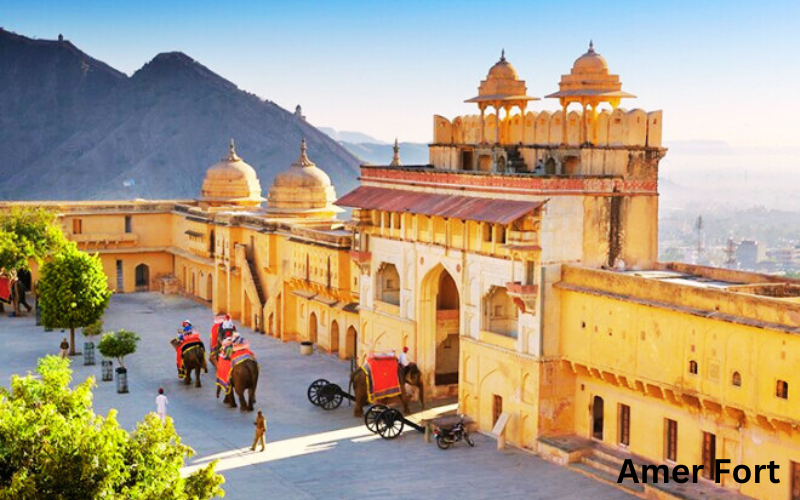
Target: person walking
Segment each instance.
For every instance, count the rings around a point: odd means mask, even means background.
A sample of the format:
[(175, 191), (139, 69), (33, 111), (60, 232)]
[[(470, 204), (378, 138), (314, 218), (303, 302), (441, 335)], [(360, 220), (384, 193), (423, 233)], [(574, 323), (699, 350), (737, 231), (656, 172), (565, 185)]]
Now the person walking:
[(261, 410), (258, 410), (257, 415), (256, 421), (254, 422), (255, 428), (255, 438), (252, 446), (250, 451), (255, 451), (257, 443), (261, 443), (261, 452), (265, 451), (265, 443), (266, 421), (265, 417), (263, 415)]
[(155, 400), (157, 409), (157, 415), (161, 418), (162, 422), (165, 422), (167, 410), (168, 400), (164, 393), (164, 388), (158, 388), (158, 394)]
[(62, 358), (67, 358), (68, 354), (69, 344), (66, 338), (67, 337), (63, 337), (60, 346), (60, 354)]

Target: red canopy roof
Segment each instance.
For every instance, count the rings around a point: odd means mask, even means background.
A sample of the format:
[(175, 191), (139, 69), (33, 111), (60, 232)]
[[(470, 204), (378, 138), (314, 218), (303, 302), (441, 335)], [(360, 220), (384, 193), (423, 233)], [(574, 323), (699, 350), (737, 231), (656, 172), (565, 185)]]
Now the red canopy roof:
[(347, 207), (396, 212), (403, 212), (448, 218), (454, 218), (500, 224), (507, 224), (542, 206), (545, 201), (519, 201), (466, 196), (448, 195), (396, 189), (361, 186), (337, 200), (336, 205)]

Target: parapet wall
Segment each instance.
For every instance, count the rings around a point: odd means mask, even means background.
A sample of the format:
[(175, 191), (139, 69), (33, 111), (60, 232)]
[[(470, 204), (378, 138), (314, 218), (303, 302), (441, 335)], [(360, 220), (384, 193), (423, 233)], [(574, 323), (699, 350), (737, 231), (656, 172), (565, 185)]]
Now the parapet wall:
[[(626, 110), (618, 107), (615, 111), (604, 110), (588, 118), (586, 126), (586, 137), (584, 138), (583, 112), (577, 111), (569, 111), (566, 117), (566, 140), (563, 136), (565, 132), (563, 111), (552, 112), (545, 111), (537, 112), (529, 111), (523, 116), (516, 114), (500, 120), (499, 141), (500, 145), (577, 146), (587, 143), (597, 146), (661, 148), (662, 144), (662, 111), (647, 112), (641, 109)], [(452, 120), (435, 114), (433, 143), (438, 145), (455, 144), (481, 144), (480, 115), (469, 115), (459, 116)], [(484, 137), (486, 142), (495, 144), (497, 135), (497, 117), (493, 113), (484, 116)]]

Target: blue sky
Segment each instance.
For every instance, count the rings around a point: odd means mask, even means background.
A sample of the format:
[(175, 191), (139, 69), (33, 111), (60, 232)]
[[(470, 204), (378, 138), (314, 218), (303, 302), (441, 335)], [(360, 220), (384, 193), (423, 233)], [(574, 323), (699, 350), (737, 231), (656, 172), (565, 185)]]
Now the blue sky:
[[(589, 38), (623, 81), (623, 89), (640, 96), (625, 106), (664, 110), (665, 140), (713, 139), (727, 141), (736, 146), (800, 146), (800, 91), (800, 2), (781, 1), (559, 2), (429, 2), (187, 1), (71, 1), (0, 0), (0, 26), (24, 35), (52, 39), (60, 33), (88, 53), (131, 75), (159, 52), (181, 50), (241, 87), (290, 109), (299, 102), (312, 124), (368, 133), (384, 140), (430, 141), (433, 113), (450, 117), (475, 111), (462, 100), (471, 97), (502, 49), (527, 83), (531, 95), (542, 96), (556, 90), (559, 78), (586, 49)], [(550, 100), (534, 103), (534, 109), (554, 109), (557, 103)]]

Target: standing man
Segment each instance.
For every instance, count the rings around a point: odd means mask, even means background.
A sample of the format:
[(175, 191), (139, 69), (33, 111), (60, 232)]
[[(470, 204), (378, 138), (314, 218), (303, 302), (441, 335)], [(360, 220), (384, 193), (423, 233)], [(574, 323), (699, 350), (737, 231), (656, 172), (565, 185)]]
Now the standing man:
[(262, 453), (265, 449), (265, 440), (266, 424), (266, 420), (263, 415), (261, 410), (258, 410), (257, 415), (256, 421), (254, 422), (255, 428), (255, 438), (252, 446), (250, 451), (255, 451), (256, 447), (256, 444), (260, 442), (261, 446), (260, 450)]
[(162, 422), (165, 422), (167, 410), (168, 400), (164, 393), (164, 389), (159, 387), (158, 391), (158, 395), (155, 400), (157, 408), (157, 415), (161, 418)]
[(67, 337), (63, 337), (60, 346), (60, 353), (62, 358), (67, 358), (68, 354), (69, 344), (66, 338)]

